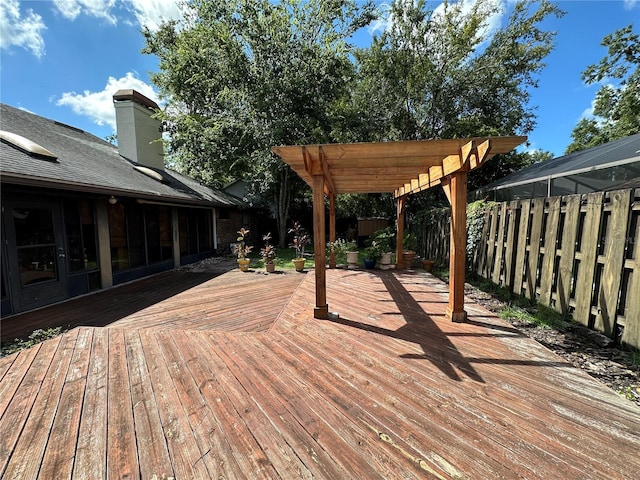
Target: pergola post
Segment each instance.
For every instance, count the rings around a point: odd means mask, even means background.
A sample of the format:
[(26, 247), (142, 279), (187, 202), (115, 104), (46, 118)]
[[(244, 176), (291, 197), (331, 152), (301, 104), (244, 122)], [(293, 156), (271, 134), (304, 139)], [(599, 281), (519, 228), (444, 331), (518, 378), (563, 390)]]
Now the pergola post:
[(403, 242), (405, 222), (404, 214), (405, 212), (406, 196), (397, 197), (396, 227), (397, 231), (396, 240), (396, 268), (403, 268), (402, 260)]
[(451, 204), (450, 260), (449, 293), (449, 302), (445, 314), (454, 322), (465, 322), (468, 315), (464, 309), (464, 294), (466, 251), (466, 217), (467, 195), (467, 171), (459, 171), (443, 180), (443, 187)]
[[(336, 218), (335, 199), (335, 195), (332, 191), (329, 195), (330, 214), (329, 217), (329, 241), (333, 244), (336, 240)], [(329, 266), (331, 269), (336, 268), (336, 255), (333, 249), (330, 251)]]
[(397, 241), (396, 254), (398, 268), (404, 268), (402, 259), (406, 203), (408, 196), (442, 184), (452, 205), (452, 213), (450, 281), (450, 298), (446, 313), (452, 321), (465, 321), (467, 316), (464, 310), (464, 287), (466, 244), (466, 188), (467, 173), (481, 166), (496, 154), (507, 153), (527, 139), (523, 136), (485, 137), (384, 142), (275, 146), (271, 150), (283, 159), (313, 190), (314, 229), (316, 292), (316, 306), (314, 314), (315, 318), (328, 318), (328, 307), (326, 302), (325, 229), (325, 218), (324, 195), (329, 195), (330, 210), (330, 240), (335, 241), (335, 195), (347, 193), (392, 193), (397, 201)]
[(323, 175), (313, 175), (313, 215), (315, 272), (316, 294), (316, 306), (314, 310), (314, 318), (323, 319), (328, 319), (328, 307), (326, 299), (326, 268), (325, 264), (326, 260), (325, 245), (325, 218), (324, 195), (324, 179)]

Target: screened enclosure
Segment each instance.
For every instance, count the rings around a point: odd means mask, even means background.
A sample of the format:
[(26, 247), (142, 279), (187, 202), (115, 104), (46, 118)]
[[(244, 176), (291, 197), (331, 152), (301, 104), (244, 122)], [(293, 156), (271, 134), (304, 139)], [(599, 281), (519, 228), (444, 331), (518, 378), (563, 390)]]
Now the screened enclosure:
[(640, 180), (640, 133), (588, 149), (534, 164), (507, 176), (471, 193), (471, 200), (486, 199), (496, 201), (507, 201), (521, 199), (578, 194), (622, 188)]

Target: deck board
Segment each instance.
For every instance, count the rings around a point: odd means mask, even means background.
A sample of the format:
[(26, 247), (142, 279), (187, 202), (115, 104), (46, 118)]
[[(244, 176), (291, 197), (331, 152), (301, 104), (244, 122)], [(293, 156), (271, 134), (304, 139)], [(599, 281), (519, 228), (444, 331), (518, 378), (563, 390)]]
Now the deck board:
[(82, 327), (0, 360), (0, 474), (4, 478), (253, 478), (276, 479), (305, 478), (541, 478), (625, 479), (640, 478), (640, 412), (638, 408), (476, 304), (468, 303), (469, 322), (452, 324), (445, 319), (447, 292), (445, 284), (426, 274), (328, 270), (328, 305), (340, 318), (316, 321), (312, 314), (315, 298), (313, 276), (290, 273), (274, 276), (233, 272), (185, 288), (174, 286), (178, 293), (112, 322), (107, 328)]
[(79, 425), (78, 440), (74, 465), (73, 478), (107, 478), (107, 431), (108, 369), (109, 330), (97, 328), (91, 328), (93, 333), (87, 372), (87, 380), (85, 392), (82, 404), (82, 413)]

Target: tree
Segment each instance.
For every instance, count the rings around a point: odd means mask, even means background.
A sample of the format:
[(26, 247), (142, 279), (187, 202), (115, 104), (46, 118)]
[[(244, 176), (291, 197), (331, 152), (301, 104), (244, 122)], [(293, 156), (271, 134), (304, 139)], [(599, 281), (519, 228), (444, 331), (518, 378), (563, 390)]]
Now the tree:
[[(540, 23), (550, 15), (562, 16), (562, 12), (550, 2), (519, 1), (513, 4), (508, 22), (501, 28), (490, 30), (488, 20), (500, 12), (500, 2), (481, 0), (474, 2), (443, 3), (438, 9), (432, 10), (425, 1), (399, 0), (391, 5), (391, 27), (374, 40), (370, 48), (357, 51), (360, 77), (355, 98), (368, 119), (369, 130), (363, 133), (371, 140), (392, 140), (454, 138), (490, 135), (516, 135), (529, 133), (535, 125), (534, 107), (529, 105), (530, 89), (537, 87), (537, 76), (545, 65), (543, 61), (553, 47), (554, 33), (541, 30)], [(469, 179), (469, 189), (476, 188), (529, 162), (520, 155), (512, 154), (491, 159), (492, 166), (472, 173)]]
[(597, 91), (594, 103), (594, 118), (582, 118), (571, 133), (573, 141), (567, 148), (566, 153), (581, 150), (605, 143), (640, 132), (640, 37), (633, 33), (632, 24), (605, 36), (601, 45), (607, 47), (607, 54), (599, 63), (588, 66), (582, 74), (583, 81), (589, 85), (604, 81), (608, 82)]
[(494, 30), (489, 29), (488, 19), (499, 13), (500, 3), (490, 0), (451, 3), (445, 2), (437, 10), (431, 10), (423, 0), (398, 0), (391, 5), (391, 26), (366, 49), (358, 52), (361, 77), (356, 98), (374, 121), (370, 136), (378, 140), (451, 138), (470, 136), (527, 134), (534, 126), (533, 109), (528, 105), (529, 89), (537, 86), (537, 76), (544, 66), (543, 60), (552, 49), (554, 34), (540, 30), (539, 25), (547, 16), (563, 14), (550, 2), (519, 1), (513, 5), (510, 17), (505, 27)]
[(322, 143), (333, 141), (332, 107), (342, 101), (355, 71), (349, 56), (351, 49), (347, 41), (350, 35), (373, 19), (373, 5), (361, 5), (354, 0), (283, 0), (276, 3), (265, 0), (233, 0), (225, 2), (214, 0), (196, 0), (184, 3), (184, 22), (165, 22), (157, 32), (143, 31), (147, 43), (143, 52), (158, 55), (161, 71), (151, 76), (168, 105), (160, 115), (169, 133), (168, 151), (173, 161), (185, 172), (209, 184), (220, 184), (230, 179), (244, 177), (250, 182), (255, 193), (274, 198), (280, 245), (284, 246), (287, 218), (293, 195), (302, 183), (293, 172), (270, 152), (272, 145)]

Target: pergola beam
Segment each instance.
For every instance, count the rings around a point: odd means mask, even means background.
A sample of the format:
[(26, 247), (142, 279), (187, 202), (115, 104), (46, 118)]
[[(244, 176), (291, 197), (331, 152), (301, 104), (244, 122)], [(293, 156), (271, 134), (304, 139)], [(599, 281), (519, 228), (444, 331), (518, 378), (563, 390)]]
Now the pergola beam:
[(479, 167), (494, 155), (508, 152), (527, 139), (514, 136), (393, 142), (285, 146), (273, 147), (272, 151), (281, 157), (313, 190), (314, 233), (316, 290), (316, 307), (313, 314), (318, 318), (328, 318), (328, 309), (326, 296), (325, 255), (325, 194), (329, 196), (330, 212), (329, 241), (335, 241), (335, 196), (342, 193), (367, 193), (388, 192), (393, 194), (397, 201), (397, 257), (400, 262), (402, 255), (402, 241), (404, 234), (404, 216), (407, 196), (441, 184), (452, 206), (450, 289), (447, 313), (453, 321), (464, 321), (464, 284), (466, 245), (466, 188), (467, 172)]

